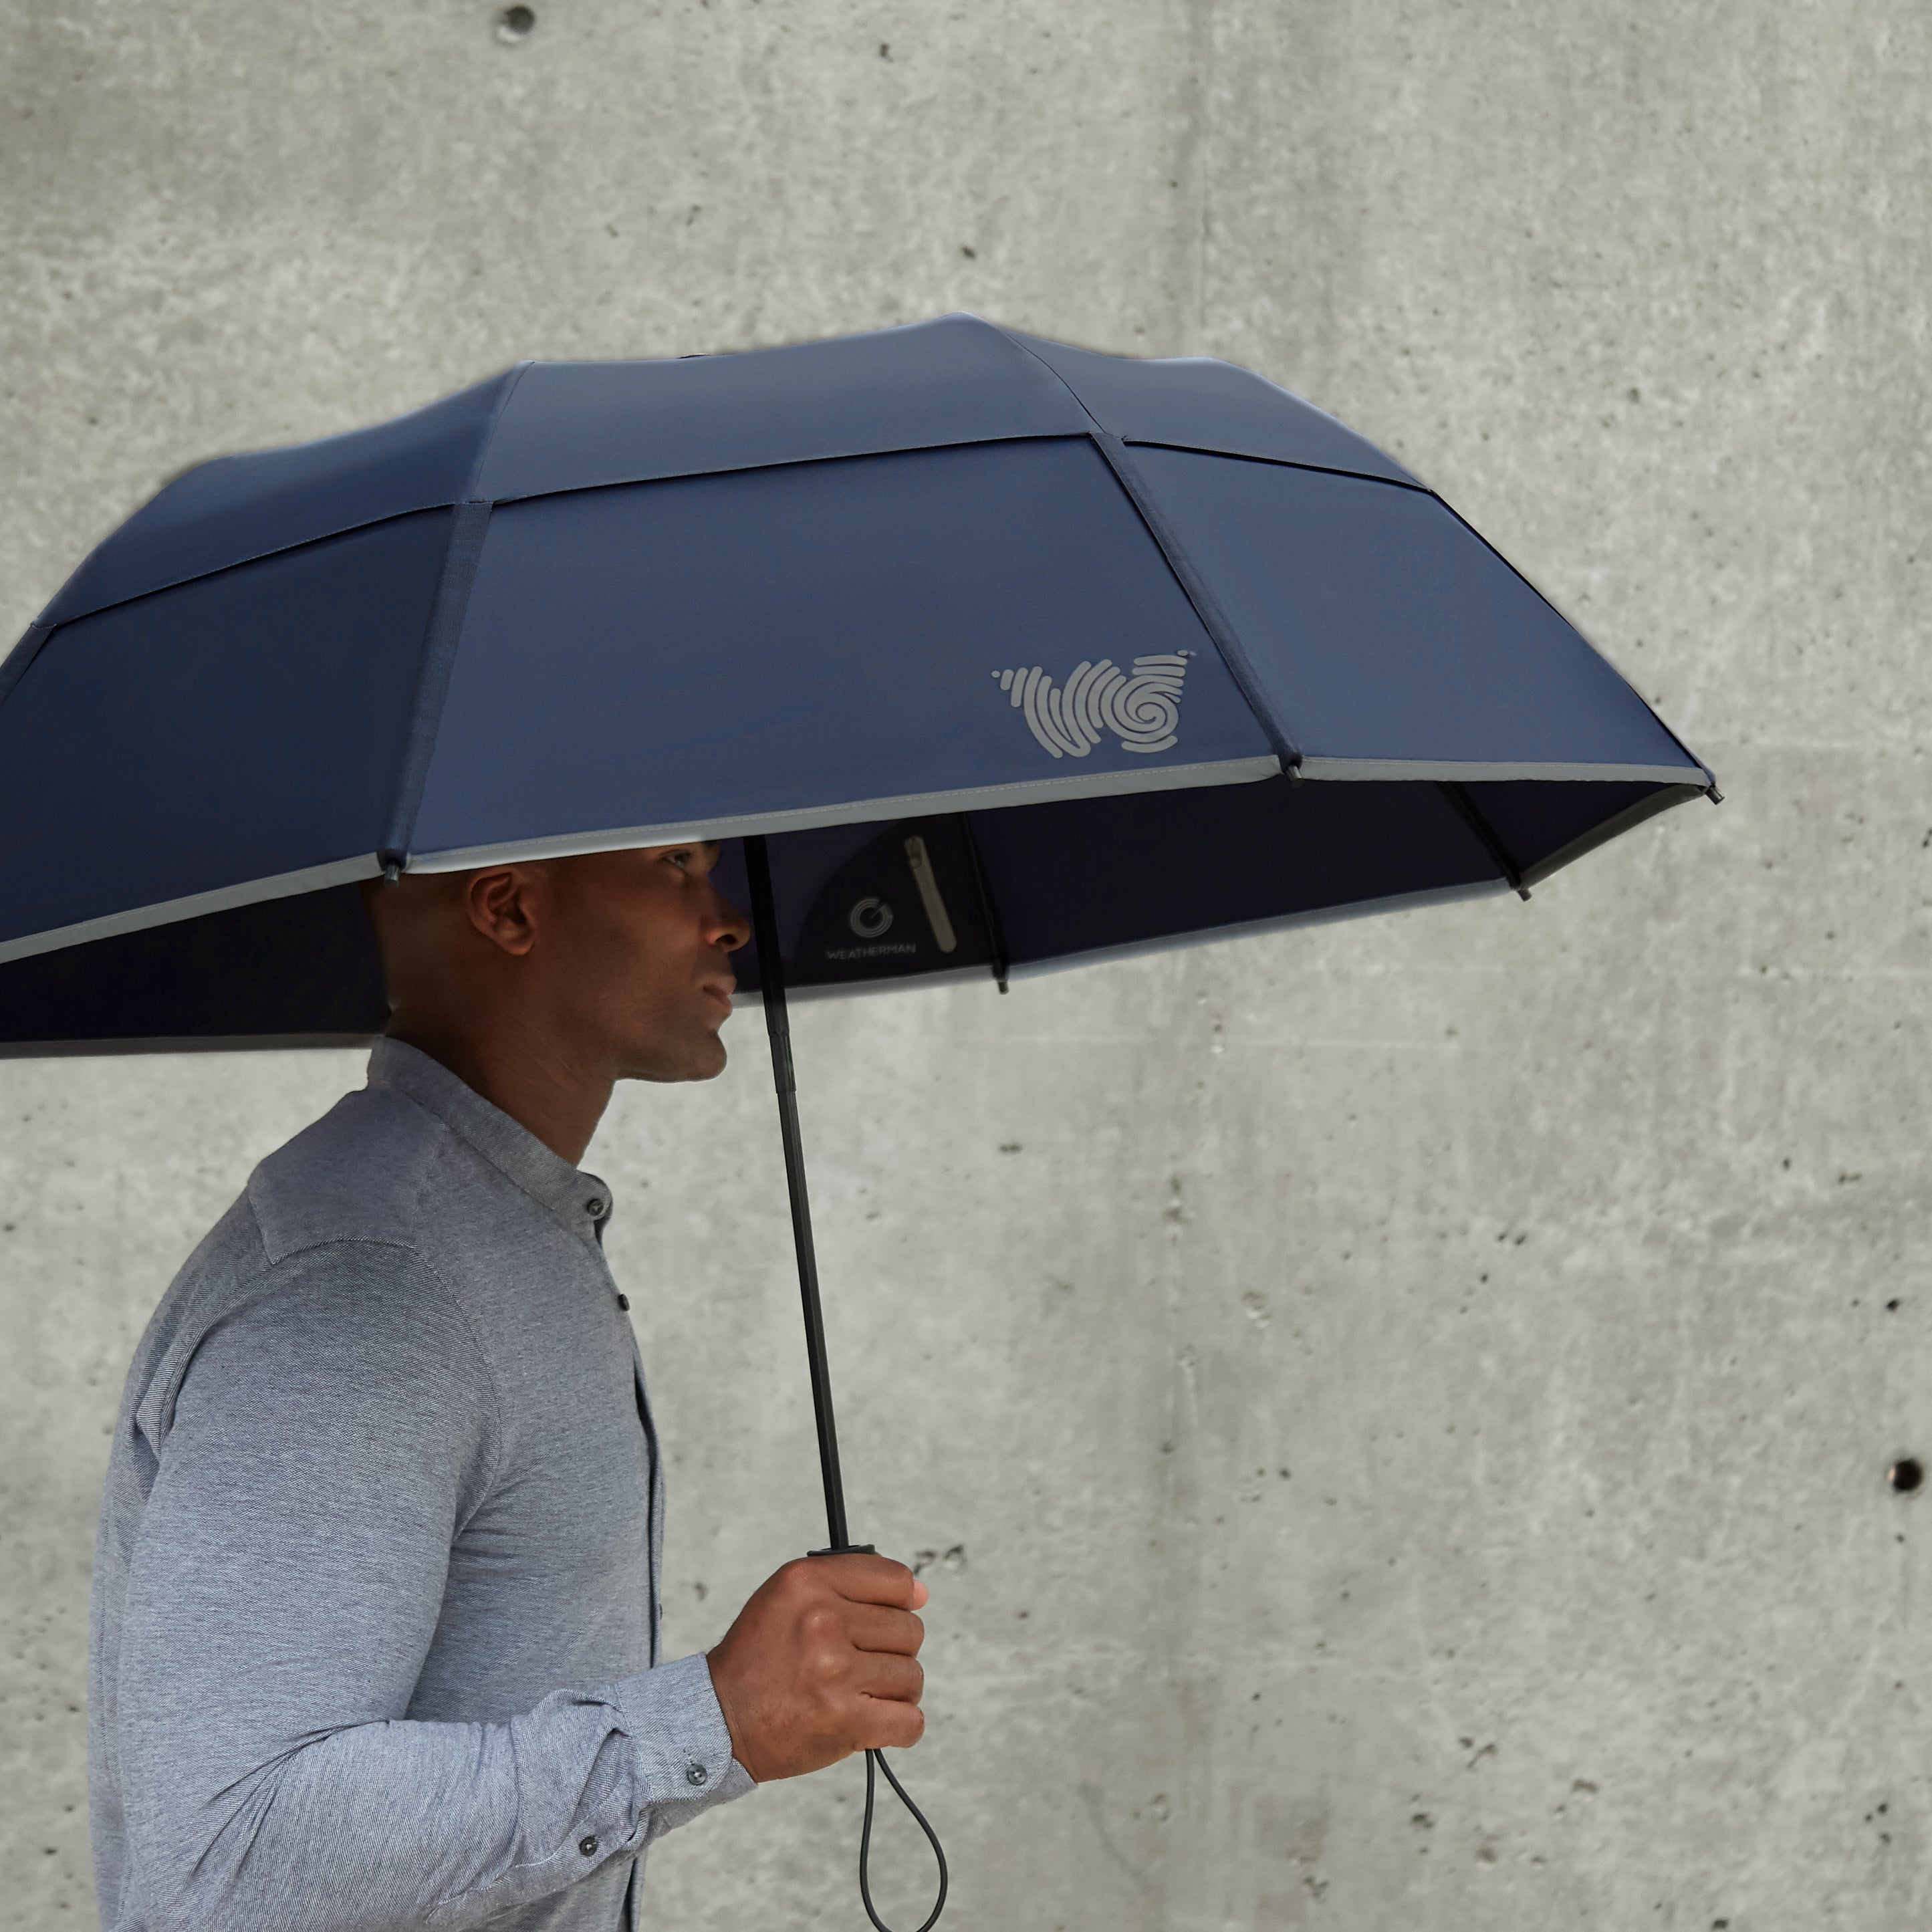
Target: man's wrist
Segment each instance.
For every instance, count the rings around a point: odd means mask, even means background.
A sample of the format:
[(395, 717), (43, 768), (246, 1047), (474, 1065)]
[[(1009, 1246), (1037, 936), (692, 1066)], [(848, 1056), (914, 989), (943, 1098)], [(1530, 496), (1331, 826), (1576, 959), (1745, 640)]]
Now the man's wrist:
[(607, 1693), (622, 1714), (637, 1754), (644, 1801), (652, 1806), (716, 1802), (752, 1788), (754, 1781), (736, 1758), (732, 1737), (715, 1689), (706, 1655), (697, 1653), (618, 1682)]

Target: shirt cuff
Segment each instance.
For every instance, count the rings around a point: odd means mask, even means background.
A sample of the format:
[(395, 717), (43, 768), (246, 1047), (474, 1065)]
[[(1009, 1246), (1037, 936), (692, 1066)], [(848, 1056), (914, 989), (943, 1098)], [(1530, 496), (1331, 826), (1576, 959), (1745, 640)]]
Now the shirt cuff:
[(754, 1787), (754, 1781), (732, 1756), (730, 1735), (712, 1685), (706, 1656), (699, 1652), (616, 1683), (604, 1694), (620, 1711), (632, 1743), (638, 1780), (637, 1793), (648, 1840)]

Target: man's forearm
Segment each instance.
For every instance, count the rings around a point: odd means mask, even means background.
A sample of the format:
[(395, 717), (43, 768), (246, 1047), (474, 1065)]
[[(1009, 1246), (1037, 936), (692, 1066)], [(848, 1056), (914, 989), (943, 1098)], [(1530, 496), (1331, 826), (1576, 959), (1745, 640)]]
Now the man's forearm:
[(750, 1789), (752, 1781), (735, 1763), (702, 1655), (598, 1690), (554, 1694), (529, 1713), (502, 1723), (366, 1722), (286, 1742), (214, 1792), (187, 1788), (184, 1766), (148, 1724), (136, 1727), (160, 1748), (122, 1767), (129, 1795), (134, 1886), (144, 1925), (206, 1932), (276, 1927), (288, 1932), (332, 1932), (416, 1924), (464, 1928), (568, 1887), (720, 1800)]

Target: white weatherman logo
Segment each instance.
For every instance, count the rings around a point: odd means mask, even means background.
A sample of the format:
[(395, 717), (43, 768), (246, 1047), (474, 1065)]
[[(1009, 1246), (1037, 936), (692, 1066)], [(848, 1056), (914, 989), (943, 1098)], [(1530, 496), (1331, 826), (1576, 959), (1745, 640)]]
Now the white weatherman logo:
[(1078, 664), (1060, 687), (1038, 666), (992, 673), (1015, 710), (1022, 710), (1034, 736), (1054, 758), (1084, 758), (1101, 740), (1103, 728), (1114, 734), (1124, 751), (1150, 754), (1169, 749), (1177, 742), (1178, 713), (1190, 652), (1136, 656), (1130, 675), (1106, 659)]

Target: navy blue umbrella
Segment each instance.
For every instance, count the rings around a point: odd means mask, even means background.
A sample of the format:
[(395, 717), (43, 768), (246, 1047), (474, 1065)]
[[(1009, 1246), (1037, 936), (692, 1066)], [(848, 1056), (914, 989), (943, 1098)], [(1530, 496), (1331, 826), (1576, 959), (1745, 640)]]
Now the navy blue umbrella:
[(384, 1024), (381, 979), (352, 882), (376, 874), (712, 836), (768, 835), (787, 977), (810, 992), (950, 975), (998, 976), (1322, 917), (1526, 887), (1610, 835), (1712, 785), (1712, 776), (1567, 622), (1438, 497), (1340, 423), (1252, 375), (1219, 362), (1125, 360), (1024, 338), (962, 315), (876, 334), (736, 356), (632, 363), (530, 364), (394, 422), (313, 444), (208, 462), (177, 478), (89, 556), (0, 669), (0, 1051), (355, 1042)]
[(1713, 776), (1571, 626), (1435, 494), (1336, 419), (1225, 362), (1117, 359), (955, 316), (870, 334), (714, 358), (526, 364), (409, 416), (320, 442), (210, 461), (178, 476), (88, 557), (0, 669), (0, 1053), (356, 1043), (381, 1030), (386, 1003), (357, 882), (376, 876), (715, 836), (727, 842), (724, 888), (749, 892), (758, 939), (740, 980), (763, 988), (778, 1072), (833, 1547), (848, 1544), (784, 1033), (784, 995), (1024, 973), (1342, 915), (1518, 891), (1658, 811), (1715, 788)]

